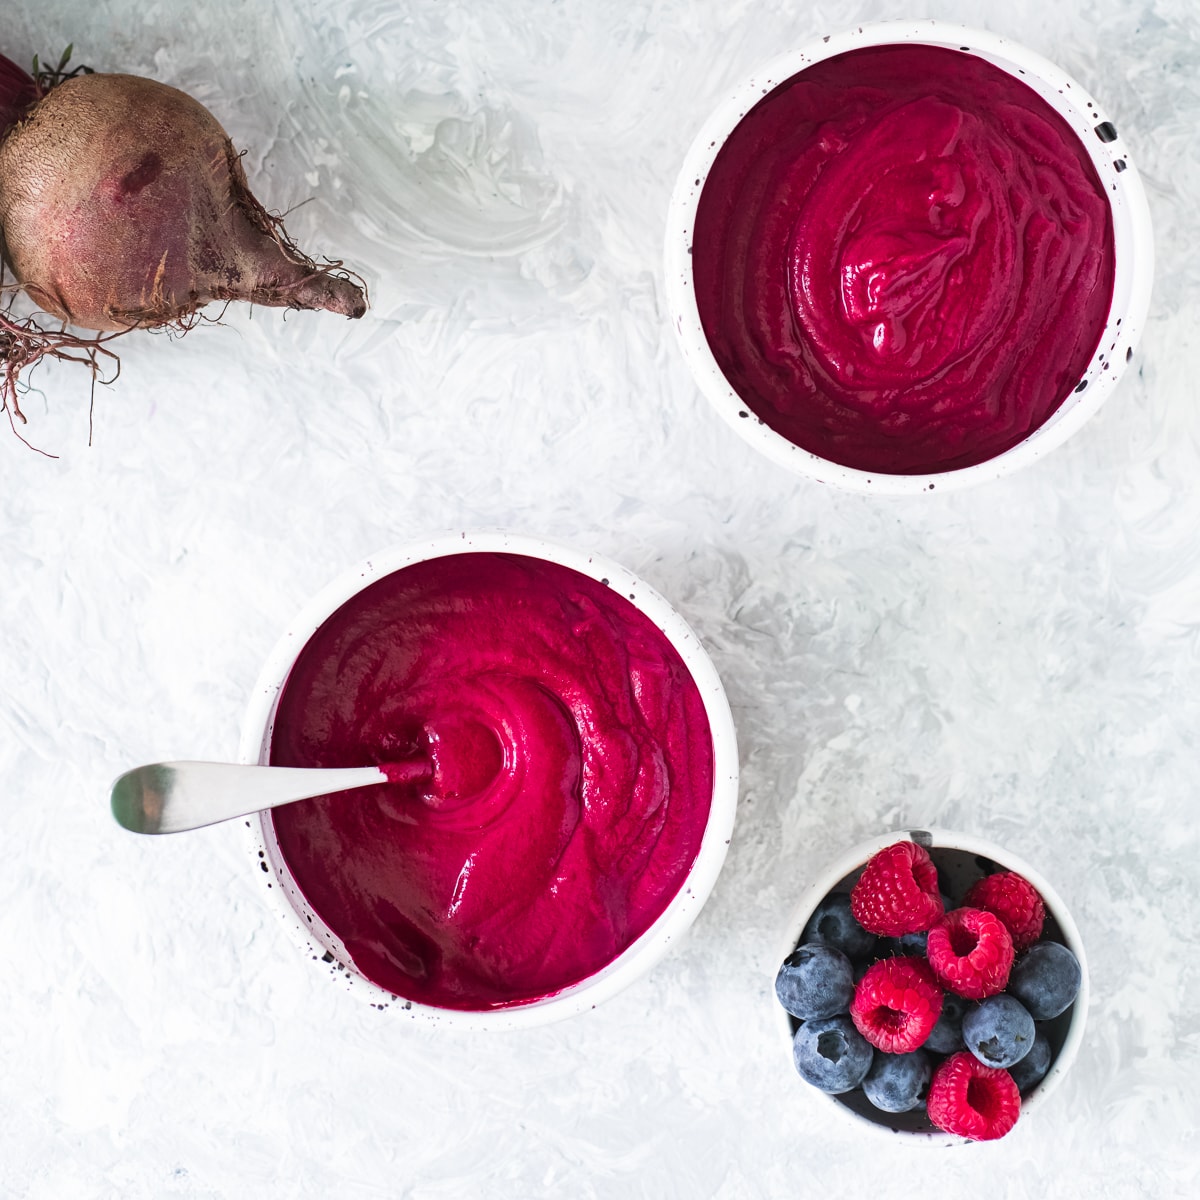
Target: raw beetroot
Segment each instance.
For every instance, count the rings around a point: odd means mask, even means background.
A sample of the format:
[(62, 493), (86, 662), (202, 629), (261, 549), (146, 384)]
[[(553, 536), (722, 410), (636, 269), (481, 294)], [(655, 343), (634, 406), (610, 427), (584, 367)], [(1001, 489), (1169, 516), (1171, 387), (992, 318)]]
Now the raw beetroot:
[[(238, 153), (218, 121), (198, 101), (167, 85), (131, 75), (85, 73), (30, 76), (0, 55), (0, 228), (5, 269), (44, 312), (73, 327), (113, 334), (135, 328), (184, 327), (211, 301), (245, 300), (265, 306), (328, 310), (356, 319), (367, 309), (363, 288), (339, 263), (316, 264), (289, 240), (278, 217), (270, 216), (249, 190)], [(105, 338), (81, 338), (4, 315), (0, 320), (0, 357), (5, 367), (3, 403), (17, 416), (16, 373), (43, 354), (94, 359)]]

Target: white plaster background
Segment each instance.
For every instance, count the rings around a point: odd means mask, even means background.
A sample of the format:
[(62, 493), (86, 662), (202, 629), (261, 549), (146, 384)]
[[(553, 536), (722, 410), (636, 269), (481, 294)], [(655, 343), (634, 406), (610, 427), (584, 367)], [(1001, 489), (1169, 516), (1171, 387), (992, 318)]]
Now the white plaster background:
[[(87, 381), (68, 368), (37, 371), (26, 432), (54, 461), (0, 435), (0, 1114), (0, 1195), (26, 1198), (457, 1197), (1188, 1196), (1200, 1186), (1200, 857), (1196, 797), (1200, 686), (1200, 409), (1195, 400), (1200, 316), (1200, 12), (1192, 0), (925, 2), (924, 12), (1014, 36), (1075, 74), (1112, 113), (1145, 175), (1160, 264), (1149, 327), (1129, 373), (1097, 419), (1038, 467), (975, 491), (902, 500), (848, 496), (788, 476), (737, 441), (696, 392), (664, 321), (661, 256), (663, 217), (678, 162), (707, 110), (736, 80), (788, 45), (862, 21), (915, 15), (895, 0), (602, 0), (163, 2), (152, 0), (21, 0), (4, 6), (0, 50), (23, 63), (74, 42), (79, 62), (158, 77), (201, 98), (232, 133), (258, 193), (309, 250), (343, 257), (369, 279), (374, 307), (364, 320), (231, 309), (222, 327), (125, 339), (120, 381), (97, 393), (89, 446)], [(273, 642), (311, 592), (376, 548), (450, 527), (504, 526), (599, 550), (642, 574), (694, 624), (726, 681), (739, 729), (743, 775), (739, 820), (723, 876), (691, 935), (649, 977), (590, 1015), (538, 1031), (496, 1036), (431, 1034), (368, 1008), (300, 960), (271, 913), (233, 827), (151, 841), (120, 832), (108, 817), (107, 785), (125, 767), (168, 757), (232, 758), (249, 690)], [(1079, 921), (1093, 966), (1089, 1033), (1075, 1069), (1042, 1114), (999, 1143), (921, 1155), (826, 1121), (777, 1041), (771, 986), (778, 936), (811, 874), (852, 841), (904, 823), (955, 827), (1007, 844), (1053, 879)]]

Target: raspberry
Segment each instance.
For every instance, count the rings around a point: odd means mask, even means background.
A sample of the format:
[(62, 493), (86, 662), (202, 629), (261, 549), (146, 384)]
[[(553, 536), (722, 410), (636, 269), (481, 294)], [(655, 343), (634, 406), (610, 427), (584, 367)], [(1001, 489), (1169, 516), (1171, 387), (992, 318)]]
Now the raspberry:
[(944, 908), (940, 897), (936, 870), (927, 851), (915, 843), (903, 840), (881, 849), (869, 860), (851, 893), (851, 906), (854, 917), (864, 929), (881, 936), (899, 937), (904, 934), (928, 930), (943, 914)]
[(891, 1054), (903, 1054), (915, 1050), (924, 1043), (937, 1021), (942, 1007), (943, 996), (926, 961), (913, 957), (897, 957), (878, 961), (869, 968), (857, 985), (850, 1007), (850, 1015), (857, 1029), (872, 1046)]
[(959, 995), (969, 999), (979, 1000), (999, 993), (1006, 987), (1014, 958), (1012, 939), (1005, 925), (995, 914), (974, 908), (959, 908), (947, 914), (930, 930), (927, 950), (928, 960), (939, 983)]
[(1010, 933), (1015, 950), (1019, 952), (1035, 942), (1041, 935), (1045, 918), (1045, 909), (1043, 899), (1031, 883), (1015, 872), (997, 872), (978, 881), (967, 891), (962, 906), (986, 910), (998, 916)]
[(1020, 1092), (1008, 1070), (985, 1066), (968, 1051), (960, 1051), (947, 1058), (935, 1072), (928, 1091), (927, 1110), (930, 1121), (946, 1132), (978, 1141), (995, 1139), (1004, 1136), (1015, 1124), (1020, 1112)]

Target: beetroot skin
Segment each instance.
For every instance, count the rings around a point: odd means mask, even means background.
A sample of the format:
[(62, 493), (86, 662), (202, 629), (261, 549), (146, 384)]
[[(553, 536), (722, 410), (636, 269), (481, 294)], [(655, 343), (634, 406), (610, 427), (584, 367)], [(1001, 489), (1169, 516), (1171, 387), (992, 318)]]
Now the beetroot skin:
[(244, 300), (264, 306), (327, 310), (357, 319), (366, 311), (364, 292), (345, 271), (319, 266), (297, 250), (249, 191), (239, 156), (219, 122), (203, 106), (179, 90), (145, 78), (115, 74), (86, 74), (67, 79), (48, 90), (0, 142), (0, 216), (6, 264), (32, 299), (53, 316), (87, 330), (116, 331), (181, 322), (211, 301)]

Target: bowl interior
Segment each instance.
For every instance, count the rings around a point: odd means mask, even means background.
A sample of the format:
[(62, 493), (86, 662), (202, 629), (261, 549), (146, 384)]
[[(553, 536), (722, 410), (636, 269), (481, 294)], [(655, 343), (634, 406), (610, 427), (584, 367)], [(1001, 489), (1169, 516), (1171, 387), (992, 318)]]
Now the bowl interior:
[[(1147, 317), (1153, 271), (1153, 244), (1148, 207), (1142, 183), (1117, 126), (1084, 89), (1053, 63), (1006, 39), (984, 31), (931, 20), (882, 22), (817, 40), (773, 60), (742, 83), (716, 109), (698, 133), (684, 161), (669, 208), (665, 261), (668, 307), (682, 350), (700, 389), (727, 423), (756, 449), (792, 471), (853, 491), (910, 494), (960, 488), (998, 477), (1034, 461), (1062, 443), (1100, 407), (1132, 357)], [(867, 472), (833, 463), (789, 441), (753, 414), (725, 378), (709, 347), (700, 321), (692, 278), (692, 244), (697, 206), (717, 154), (746, 113), (776, 87), (813, 64), (854, 49), (897, 43), (918, 44), (965, 50), (1010, 73), (1032, 89), (1069, 123), (1089, 156), (1106, 191), (1114, 226), (1115, 270), (1113, 297), (1096, 356), (1065, 400), (1043, 424), (1020, 443), (985, 462), (965, 468), (914, 475)]]
[(696, 635), (657, 592), (624, 568), (609, 560), (529, 537), (487, 532), (449, 535), (380, 553), (344, 574), (305, 607), (271, 653), (256, 686), (243, 723), (240, 757), (243, 762), (268, 763), (278, 702), (295, 659), (312, 634), (345, 601), (371, 583), (412, 563), (442, 556), (474, 552), (518, 554), (558, 563), (618, 588), (664, 633), (684, 662), (700, 694), (708, 720), (714, 756), (714, 784), (710, 811), (697, 856), (684, 884), (652, 926), (613, 960), (585, 979), (554, 994), (507, 1008), (480, 1012), (439, 1008), (410, 1001), (380, 988), (358, 971), (344, 944), (309, 903), (293, 878), (281, 851), (269, 813), (259, 813), (245, 822), (250, 848), (275, 909), (298, 947), (342, 985), (363, 996), (376, 1008), (401, 1013), (426, 1022), (472, 1028), (511, 1028), (540, 1024), (592, 1008), (650, 969), (689, 927), (711, 891), (724, 860), (732, 830), (737, 795), (738, 763), (733, 721), (721, 681)]

